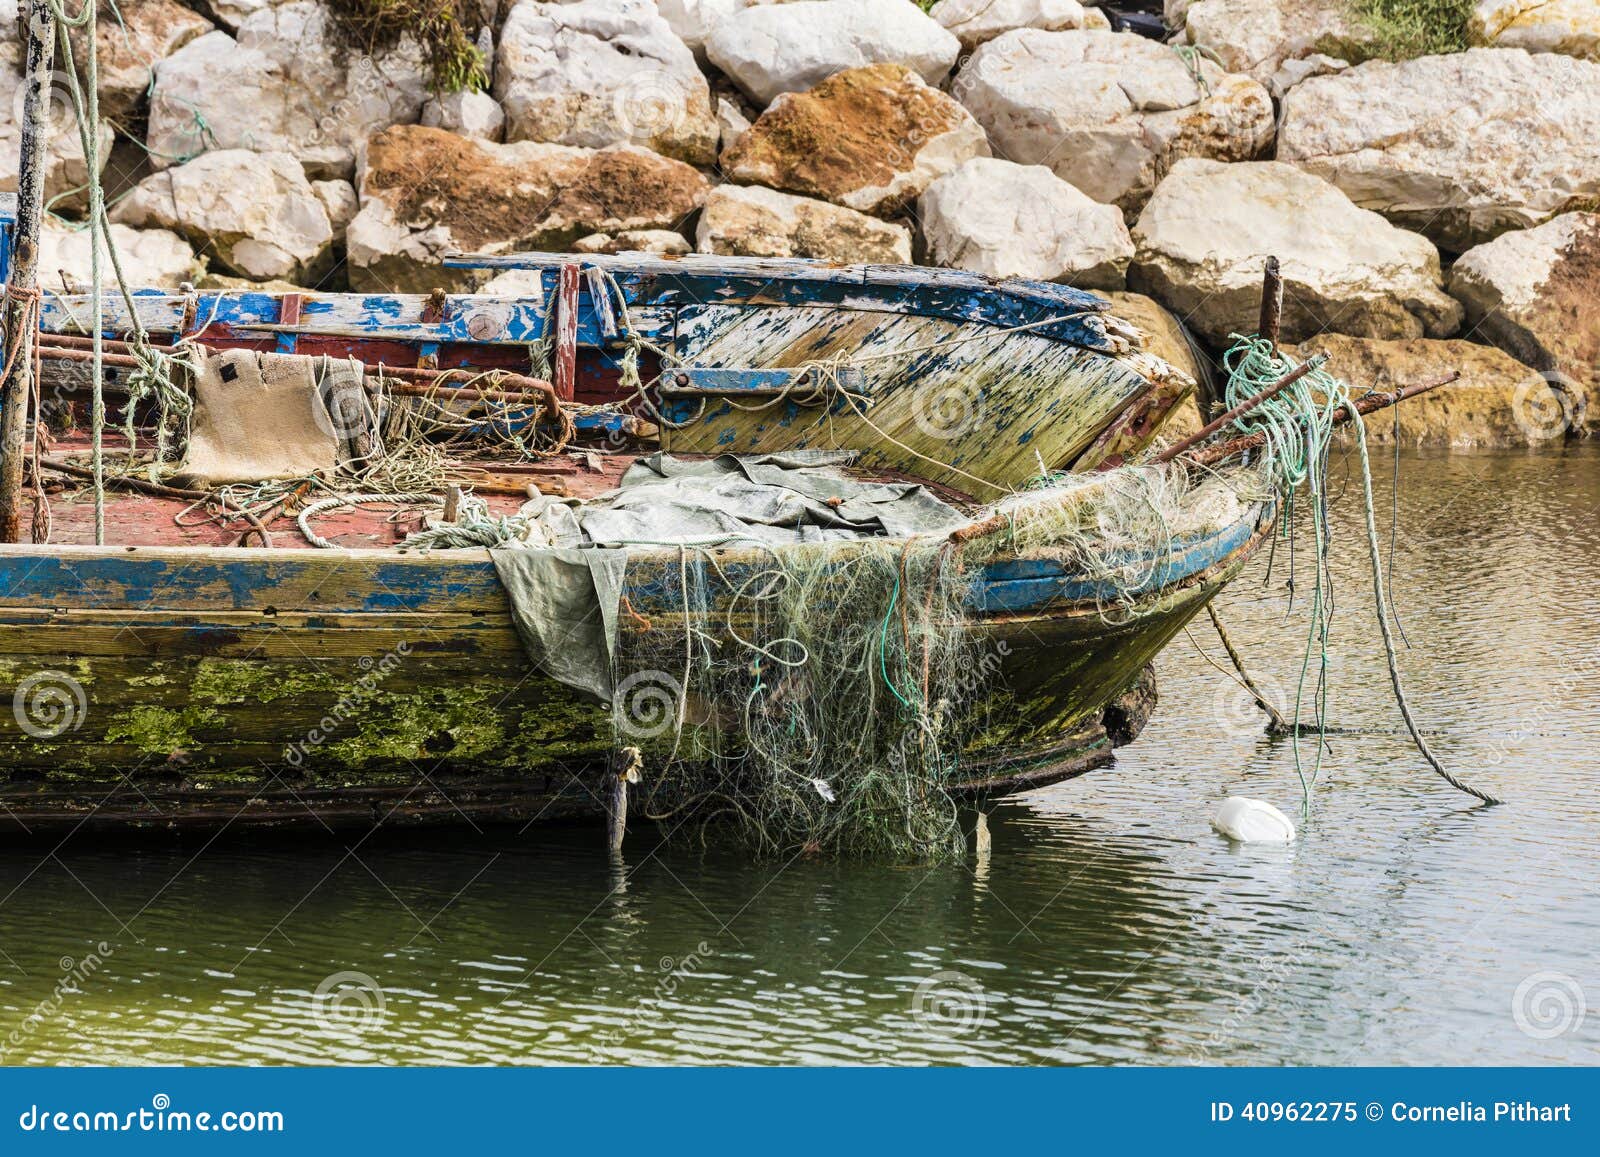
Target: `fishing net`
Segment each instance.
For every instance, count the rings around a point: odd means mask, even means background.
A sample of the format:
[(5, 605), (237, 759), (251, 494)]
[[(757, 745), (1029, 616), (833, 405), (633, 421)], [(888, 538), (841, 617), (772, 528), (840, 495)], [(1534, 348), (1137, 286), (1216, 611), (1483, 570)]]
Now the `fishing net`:
[(659, 604), (673, 609), (645, 616), (628, 607), (620, 637), (613, 717), (619, 744), (639, 746), (647, 756), (646, 814), (658, 820), (692, 821), (692, 831), (725, 819), (759, 852), (774, 854), (802, 849), (832, 855), (943, 858), (961, 855), (964, 845), (949, 787), (959, 776), (962, 753), (983, 688), (969, 675), (981, 661), (963, 609), (972, 580), (942, 536), (752, 551), (755, 562), (728, 563), (706, 548), (682, 547), (677, 569), (668, 568)]
[(639, 746), (647, 769), (645, 813), (673, 830), (728, 820), (759, 853), (781, 854), (801, 849), (832, 855), (935, 859), (961, 855), (964, 845), (951, 788), (969, 778), (962, 758), (1004, 698), (1000, 651), (974, 623), (975, 581), (987, 561), (1030, 558), (1056, 560), (1108, 619), (1128, 620), (1169, 604), (1163, 588), (1174, 538), (1237, 524), (1255, 491), (1218, 478), (1191, 485), (1180, 468), (1152, 466), (1061, 478), (1049, 486), (1012, 497), (960, 531), (775, 548), (752, 543), (731, 554), (688, 544), (648, 584), (648, 606), (623, 605), (616, 644), (612, 721), (618, 747)]

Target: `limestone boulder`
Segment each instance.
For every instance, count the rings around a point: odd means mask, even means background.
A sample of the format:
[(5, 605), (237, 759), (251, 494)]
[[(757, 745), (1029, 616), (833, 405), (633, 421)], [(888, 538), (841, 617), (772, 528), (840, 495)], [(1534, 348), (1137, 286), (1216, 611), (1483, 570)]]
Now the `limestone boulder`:
[(820, 197), (863, 212), (890, 213), (914, 199), (935, 180), (976, 156), (988, 156), (989, 148), (982, 127), (957, 101), (925, 83), (917, 73), (900, 65), (881, 64), (839, 73), (806, 92), (779, 96), (723, 157), (724, 172), (735, 182), (764, 185), (809, 196)]
[(241, 24), (236, 38), (218, 30), (199, 37), (156, 65), (147, 139), (152, 166), (159, 169), (210, 149), (245, 148), (296, 155), (312, 178), (351, 178), (357, 146), (374, 132), (391, 124), (415, 122), (427, 97), (428, 71), (421, 47), (409, 36), (370, 53), (351, 50), (327, 8), (317, 0), (292, 0), (251, 13)]
[[(50, 127), (45, 178), (45, 197), (58, 208), (82, 209), (87, 197), (79, 188), (87, 183), (90, 170), (68, 94), (60, 85), (51, 87), (45, 113)], [(23, 93), (22, 46), (15, 37), (16, 4), (10, 4), (11, 23), (6, 21), (6, 8), (0, 4), (0, 27), (12, 33), (10, 39), (0, 39), (0, 91), (5, 103), (0, 103), (0, 192), (17, 192), (21, 141), (19, 122)], [(113, 146), (113, 130), (102, 120), (96, 143), (95, 172), (103, 171)]]
[(1226, 72), (1202, 56), (1187, 61), (1169, 47), (1133, 34), (1083, 30), (1054, 32), (1023, 28), (1000, 36), (977, 49), (952, 85), (952, 92), (986, 129), (995, 153), (1022, 164), (1041, 164), (1095, 199), (1134, 213), (1174, 162), (1189, 155), (1226, 160), (1248, 160), (1263, 154), (1271, 144), (1274, 128), (1273, 104), (1267, 90), (1253, 78)]
[(487, 93), (470, 90), (436, 94), (428, 99), (421, 110), (420, 123), (425, 126), (439, 128), (464, 136), (499, 142), (503, 137), (505, 125), (505, 114), (496, 100)]
[(970, 51), (1001, 34), (1021, 28), (1062, 30), (1086, 27), (1085, 6), (1076, 0), (939, 0), (928, 10), (931, 16), (960, 40), (963, 51)]
[(735, 101), (723, 97), (718, 99), (716, 109), (719, 131), (719, 155), (733, 148), (749, 129), (753, 123)]
[(1459, 328), (1461, 305), (1443, 292), (1438, 252), (1424, 237), (1397, 228), (1375, 213), (1357, 207), (1333, 185), (1279, 161), (1227, 164), (1201, 159), (1181, 160), (1157, 189), (1132, 230), (1137, 252), (1129, 272), (1129, 288), (1154, 296), (1212, 344), (1225, 345), (1231, 332), (1253, 332), (1257, 325), (1263, 264), (1269, 255), (1280, 258), (1284, 284), (1283, 341), (1299, 341), (1326, 330), (1379, 338), (1446, 337)]
[[(212, 22), (175, 0), (104, 0), (100, 0), (96, 40), (100, 111), (105, 117), (125, 124), (142, 109), (152, 76), (153, 65), (176, 52), (180, 47), (214, 29)], [(75, 59), (81, 68), (87, 62), (87, 29), (81, 27), (70, 30)]]
[[(180, 235), (164, 229), (135, 229), (115, 222), (110, 229), (110, 238), (130, 288), (177, 288), (185, 282), (193, 282), (205, 269), (190, 245)], [(91, 236), (87, 228), (67, 226), (47, 216), (40, 230), (40, 275), (43, 282), (59, 289), (63, 282), (87, 292), (93, 283)], [(101, 250), (102, 284), (108, 286), (117, 283), (108, 254)]]
[(996, 158), (978, 157), (933, 183), (919, 200), (918, 210), (931, 261), (940, 265), (977, 272), (993, 278), (1025, 278), (1062, 281), (1081, 288), (1112, 289), (1123, 288), (1134, 247), (1121, 212), (1116, 207), (1094, 201), (1041, 165), (1026, 166)]
[(1531, 52), (1551, 52), (1591, 59), (1600, 59), (1600, 4), (1595, 0), (1478, 0), (1469, 21), (1469, 33), (1474, 43), (1487, 46), (1525, 49)]
[(1290, 89), (1284, 100), (1277, 157), (1334, 182), (1358, 204), (1424, 233), (1445, 249), (1459, 252), (1509, 229), (1531, 227), (1569, 209), (1591, 206), (1600, 195), (1600, 63), (1517, 49), (1473, 49), (1466, 52), (1391, 63), (1373, 60), (1333, 75), (1312, 78)]
[(334, 179), (310, 182), (312, 189), (323, 205), (335, 234), (342, 236), (349, 223), (359, 211), (359, 200), (354, 186), (348, 181)]
[(708, 182), (688, 165), (631, 145), (596, 150), (528, 141), (498, 144), (421, 126), (394, 126), (375, 135), (366, 148), (359, 183), (361, 210), (345, 234), (351, 283), (357, 291), (426, 292), (437, 286), (465, 292), (484, 278), (475, 271), (442, 269), (442, 257), (454, 252), (502, 253), (530, 249), (562, 249), (591, 234), (674, 228), (704, 201)]
[(1543, 373), (1564, 399), (1562, 414), (1541, 411), (1529, 420), (1542, 430), (1579, 432), (1585, 422), (1600, 419), (1600, 266), (1600, 213), (1578, 212), (1563, 215), (1531, 230), (1508, 233), (1464, 253), (1450, 270), (1449, 291), (1465, 305), (1468, 324), (1474, 336), (1491, 342)]
[(938, 85), (947, 77), (961, 50), (958, 38), (912, 3), (877, 0), (797, 0), (793, 2), (744, 6), (717, 21), (709, 30), (705, 44), (707, 57), (762, 107), (782, 93), (809, 90), (839, 71), (884, 63), (900, 64), (916, 72), (931, 85)]
[(542, 282), (539, 271), (516, 269), (502, 272), (493, 277), (476, 290), (480, 294), (505, 297), (528, 297), (543, 300), (548, 292)]
[(334, 231), (325, 204), (307, 179), (298, 159), (286, 153), (257, 153), (244, 150), (218, 150), (146, 177), (113, 211), (114, 220), (133, 227), (166, 229), (182, 235), (203, 254), (214, 256), (224, 271), (255, 280), (280, 279), (310, 284), (329, 268)]
[(721, 185), (711, 191), (699, 220), (697, 246), (698, 252), (739, 256), (811, 258), (843, 263), (909, 263), (911, 259), (911, 234), (908, 228), (824, 201), (793, 195), (758, 186)]
[(1319, 54), (1347, 60), (1370, 57), (1376, 38), (1370, 27), (1357, 19), (1349, 0), (1195, 0), (1188, 7), (1181, 41), (1213, 55), (1227, 71), (1247, 74), (1267, 84), (1285, 62)]
[(716, 157), (718, 131), (708, 85), (689, 49), (672, 31), (651, 0), (578, 0), (566, 4), (520, 0), (508, 14), (497, 48), (494, 94), (506, 111), (506, 138), (593, 147), (630, 142), (694, 164), (710, 164)]
[(682, 256), (691, 252), (691, 247), (683, 234), (673, 230), (648, 229), (644, 230), (626, 230), (614, 234), (595, 233), (576, 240), (571, 247), (573, 252), (595, 254), (646, 253), (667, 256)]
[(1329, 356), (1328, 370), (1360, 393), (1368, 389), (1386, 392), (1460, 372), (1459, 381), (1410, 399), (1393, 408), (1365, 418), (1368, 441), (1389, 442), (1397, 435), (1403, 445), (1463, 450), (1539, 444), (1539, 425), (1528, 420), (1529, 415), (1559, 409), (1560, 400), (1539, 373), (1498, 349), (1466, 341), (1426, 339), (1379, 340), (1326, 333), (1286, 350), (1299, 361), (1321, 352)]
[(673, 32), (698, 56), (703, 55), (706, 41), (715, 24), (733, 13), (759, 3), (780, 3), (784, 0), (656, 0), (656, 7)]

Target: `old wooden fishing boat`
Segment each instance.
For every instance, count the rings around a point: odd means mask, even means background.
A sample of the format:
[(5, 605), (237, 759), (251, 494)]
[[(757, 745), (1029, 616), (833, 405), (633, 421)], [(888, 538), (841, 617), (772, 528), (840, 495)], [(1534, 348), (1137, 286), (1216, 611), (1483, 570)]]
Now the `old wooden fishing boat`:
[[(318, 522), (319, 533), (347, 544), (333, 549), (240, 547), (213, 523), (184, 535), (171, 521), (183, 501), (119, 495), (107, 502), (114, 543), (86, 546), (91, 524), (87, 506), (56, 502), (57, 542), (0, 546), (0, 683), (13, 689), (13, 715), (0, 730), (2, 820), (13, 833), (54, 830), (535, 820), (603, 812), (610, 759), (619, 742), (614, 711), (533, 668), (514, 628), (511, 607), (487, 550), (396, 551), (393, 527), (379, 511), (349, 511)], [(1242, 502), (1224, 519), (1198, 523), (1140, 569), (1139, 585), (1119, 591), (1050, 547), (988, 549), (964, 597), (967, 627), (983, 644), (984, 724), (970, 736), (953, 789), (960, 795), (996, 796), (1061, 780), (1109, 762), (1112, 748), (1136, 735), (1155, 700), (1146, 664), (1248, 559), (1271, 521), (1264, 503)], [(681, 608), (662, 589), (684, 564), (681, 550), (665, 547), (634, 551), (627, 562), (621, 635), (668, 631)], [(690, 564), (734, 574), (771, 557), (768, 548), (735, 544), (702, 552)], [(568, 478), (577, 496), (606, 489), (621, 463), (608, 458), (603, 474), (577, 469)], [(993, 514), (965, 497), (955, 498), (980, 528)], [(1049, 503), (1048, 487), (1029, 500)]]
[[(1139, 332), (1111, 315), (1106, 301), (1059, 284), (1018, 281), (998, 283), (962, 271), (742, 258), (527, 254), (461, 261), (523, 272), (520, 295), (390, 295), (140, 291), (129, 299), (105, 294), (103, 326), (114, 337), (139, 329), (158, 347), (181, 341), (213, 350), (237, 348), (335, 358), (461, 382), (485, 371), (546, 375), (579, 434), (608, 438), (618, 447), (639, 436), (677, 453), (763, 452), (795, 448), (860, 449), (867, 467), (897, 469), (994, 499), (1048, 471), (1089, 469), (1124, 458), (1146, 444), (1161, 420), (1195, 388), (1188, 376), (1143, 350)], [(89, 298), (46, 287), (40, 324), (49, 346), (80, 358), (87, 349)], [(111, 348), (114, 376), (133, 369), (122, 346)], [(9, 225), (0, 204), (0, 244)]]

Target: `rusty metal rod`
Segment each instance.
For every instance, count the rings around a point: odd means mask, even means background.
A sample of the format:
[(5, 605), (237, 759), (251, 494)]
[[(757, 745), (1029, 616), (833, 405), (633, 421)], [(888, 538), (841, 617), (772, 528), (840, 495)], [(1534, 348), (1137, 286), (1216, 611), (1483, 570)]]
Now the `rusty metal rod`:
[[(498, 401), (508, 403), (542, 404), (552, 417), (559, 413), (559, 404), (553, 386), (542, 380), (504, 371), (481, 371), (460, 369), (432, 370), (413, 367), (391, 367), (386, 365), (381, 368), (382, 377), (395, 379), (389, 386), (390, 392), (403, 396), (433, 396), (437, 387), (453, 379), (470, 380), (488, 373), (498, 373), (502, 380), (517, 388), (506, 390), (455, 386), (442, 399)], [(89, 339), (66, 335), (41, 334), (41, 356), (50, 360), (76, 362), (91, 362), (92, 356), (86, 345)], [(114, 368), (138, 369), (142, 363), (126, 351), (132, 348), (129, 343), (107, 339), (104, 344), (103, 364)]]
[[(1412, 385), (1387, 393), (1372, 393), (1353, 401), (1355, 414), (1365, 415), (1378, 410), (1391, 407), (1411, 398), (1452, 383), (1459, 379), (1460, 371), (1454, 371), (1440, 379)], [(1185, 456), (1185, 460), (1203, 466), (1211, 465), (1250, 449), (1258, 447), (1265, 442), (1265, 434), (1259, 431), (1199, 449)], [(1332, 420), (1335, 425), (1345, 424), (1354, 419), (1349, 406), (1341, 406), (1334, 412)]]
[(1241, 416), (1255, 409), (1280, 393), (1311, 371), (1321, 367), (1328, 360), (1327, 355), (1318, 353), (1253, 396), (1240, 403), (1208, 424), (1199, 431), (1164, 450), (1154, 458), (1154, 463), (1161, 464), (1170, 461), (1216, 433)]
[[(219, 496), (207, 491), (176, 487), (126, 475), (105, 474), (103, 479), (106, 486), (123, 488), (154, 496), (179, 499), (191, 502), (210, 501)], [(54, 458), (39, 456), (35, 468), (51, 469), (70, 476), (92, 481), (95, 475), (92, 469)], [(240, 508), (230, 512), (236, 514), (250, 524), (250, 528), (241, 539), (241, 544), (252, 530), (258, 534), (264, 547), (273, 546), (272, 536), (261, 519), (250, 511)], [(224, 501), (223, 514), (230, 513)]]

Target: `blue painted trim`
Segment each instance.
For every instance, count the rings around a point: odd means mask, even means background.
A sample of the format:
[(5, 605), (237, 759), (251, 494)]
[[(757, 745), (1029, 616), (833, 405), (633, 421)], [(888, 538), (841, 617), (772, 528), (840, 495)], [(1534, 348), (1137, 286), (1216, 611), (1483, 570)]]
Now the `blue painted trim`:
[[(1097, 316), (1110, 306), (1099, 297), (1055, 283), (1020, 280), (994, 281), (966, 271), (909, 266), (841, 265), (795, 259), (740, 258), (700, 255), (674, 258), (634, 254), (583, 256), (582, 265), (606, 269), (615, 279), (629, 307), (721, 305), (809, 306), (886, 311), (983, 323), (1003, 328), (1037, 324), (1034, 333), (1101, 351), (1110, 351), (1113, 346)], [(573, 254), (533, 253), (498, 256), (465, 256), (446, 259), (445, 265), (456, 268), (545, 270), (574, 260)], [(1061, 320), (1038, 326), (1053, 316)]]

